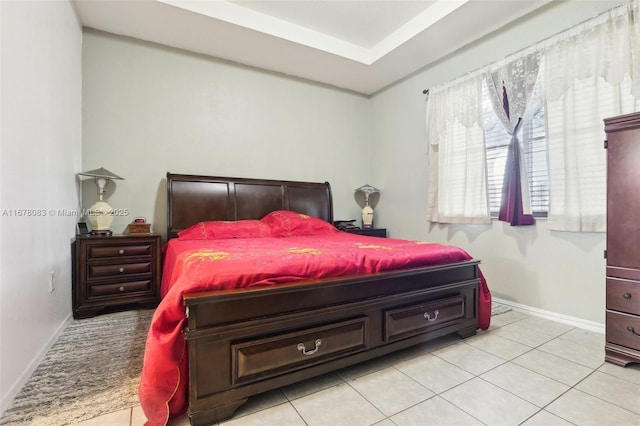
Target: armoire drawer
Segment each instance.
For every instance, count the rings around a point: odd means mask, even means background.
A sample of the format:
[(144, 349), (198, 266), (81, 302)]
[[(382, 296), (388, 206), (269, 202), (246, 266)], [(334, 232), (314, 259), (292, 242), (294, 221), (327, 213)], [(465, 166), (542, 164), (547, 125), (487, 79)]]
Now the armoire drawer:
[(606, 309), (613, 310), (633, 314), (640, 315), (640, 282), (631, 280), (608, 277), (606, 281)]
[(462, 295), (402, 307), (395, 309), (384, 311), (384, 340), (388, 341), (404, 337), (408, 335), (416, 334), (420, 333), (464, 320), (465, 316), (465, 297)]
[(607, 342), (633, 349), (640, 350), (640, 317), (621, 313), (607, 311), (606, 316), (606, 338)]
[(244, 381), (293, 370), (311, 364), (315, 364), (324, 360), (367, 348), (368, 317), (359, 317), (353, 319), (279, 335), (233, 344), (231, 348), (233, 362), (234, 382)]

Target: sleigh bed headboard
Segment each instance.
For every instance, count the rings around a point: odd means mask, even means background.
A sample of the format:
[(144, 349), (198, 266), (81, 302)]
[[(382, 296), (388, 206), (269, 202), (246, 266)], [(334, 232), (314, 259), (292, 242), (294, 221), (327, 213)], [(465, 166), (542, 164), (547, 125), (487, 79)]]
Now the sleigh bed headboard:
[(320, 218), (329, 222), (333, 221), (332, 195), (329, 182), (319, 183), (239, 178), (175, 174), (168, 172), (167, 177), (167, 238), (175, 238), (179, 231), (201, 221), (233, 221), (247, 219), (258, 219), (275, 210), (291, 210)]

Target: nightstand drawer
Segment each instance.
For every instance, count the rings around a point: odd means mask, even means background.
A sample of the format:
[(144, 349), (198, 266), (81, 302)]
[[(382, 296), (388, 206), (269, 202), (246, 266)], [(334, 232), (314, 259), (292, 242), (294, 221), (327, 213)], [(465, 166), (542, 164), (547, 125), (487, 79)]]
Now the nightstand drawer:
[(124, 295), (132, 293), (147, 292), (152, 290), (152, 280), (141, 280), (143, 281), (126, 282), (110, 284), (94, 285), (89, 286), (88, 298), (107, 296)]
[(464, 320), (465, 318), (465, 297), (462, 295), (452, 297), (384, 311), (384, 337), (387, 341), (406, 337), (409, 335), (420, 333)]
[(124, 245), (102, 246), (89, 246), (87, 256), (88, 260), (97, 259), (101, 259), (116, 258), (132, 256), (151, 256), (152, 252), (152, 244), (141, 244), (139, 245)]
[(114, 264), (112, 265), (88, 265), (88, 279), (103, 278), (121, 276), (135, 274), (147, 274), (152, 272), (152, 262), (142, 262), (140, 263)]

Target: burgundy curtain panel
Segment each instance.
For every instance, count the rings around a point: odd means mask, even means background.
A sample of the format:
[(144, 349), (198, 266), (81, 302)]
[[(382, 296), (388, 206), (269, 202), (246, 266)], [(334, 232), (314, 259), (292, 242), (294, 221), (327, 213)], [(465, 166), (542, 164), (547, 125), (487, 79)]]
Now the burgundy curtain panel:
[[(524, 214), (521, 188), (522, 180), (528, 177), (521, 177), (520, 156), (520, 145), (517, 136), (522, 123), (522, 118), (520, 117), (513, 131), (508, 150), (503, 181), (501, 206), (498, 219), (502, 221), (508, 222), (513, 226), (521, 226), (532, 225), (534, 222), (533, 214)], [(508, 119), (510, 119), (510, 112), (508, 96), (505, 86), (503, 84), (503, 107)]]

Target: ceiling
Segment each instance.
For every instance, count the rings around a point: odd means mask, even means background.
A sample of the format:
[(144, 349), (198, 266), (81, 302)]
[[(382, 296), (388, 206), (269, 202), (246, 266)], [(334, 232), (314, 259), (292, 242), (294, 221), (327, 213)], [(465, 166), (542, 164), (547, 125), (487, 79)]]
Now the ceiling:
[(83, 26), (140, 39), (319, 82), (370, 95), (419, 70), (472, 42), (547, 4), (550, 0), (227, 0), (72, 0)]

